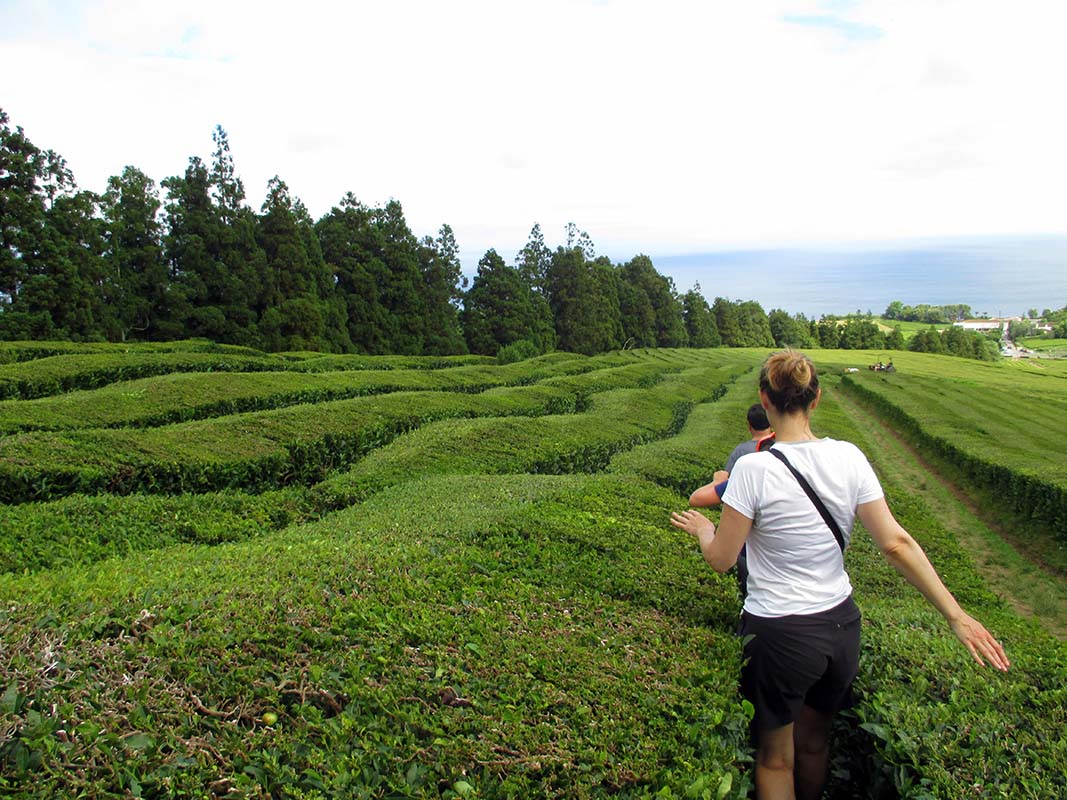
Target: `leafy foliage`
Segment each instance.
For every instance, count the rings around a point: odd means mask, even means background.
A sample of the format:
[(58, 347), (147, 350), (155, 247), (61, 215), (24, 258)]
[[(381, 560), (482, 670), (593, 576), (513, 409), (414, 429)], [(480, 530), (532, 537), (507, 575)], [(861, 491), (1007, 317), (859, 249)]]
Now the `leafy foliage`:
[[(251, 430), (285, 444), (291, 469), (337, 467), (318, 485), (253, 494), (258, 478), (251, 472), (223, 493), (80, 496), (0, 508), (0, 551), (9, 574), (0, 576), (0, 675), (0, 787), (12, 796), (299, 797), (746, 797), (751, 789), (747, 707), (736, 691), (741, 648), (733, 633), (738, 607), (734, 581), (707, 570), (689, 538), (666, 525), (666, 514), (745, 436), (744, 417), (765, 350), (631, 350), (592, 358), (555, 354), (524, 362), (412, 371), (409, 377), (499, 384), (478, 395), (422, 389), (201, 421), (153, 445), (152, 435), (183, 428), (117, 429), (109, 447), (72, 450), (71, 462), (113, 457), (123, 436), (149, 456), (161, 442), (176, 464), (195, 465), (198, 448), (224, 455)], [(970, 560), (927, 507), (883, 473), (896, 516), (917, 536), (954, 593), (1005, 641), (1014, 663), (1011, 673), (993, 676), (975, 669), (936, 613), (890, 570), (866, 536), (854, 536), (848, 566), (866, 620), (857, 705), (837, 726), (830, 797), (1055, 796), (1066, 756), (1061, 742), (1067, 650), (986, 591)], [(965, 381), (997, 391), (1012, 385), (1062, 401), (1061, 373), (1025, 374), (1015, 367), (902, 353), (896, 375), (851, 376), (854, 384), (888, 385), (903, 378), (933, 419), (939, 386), (949, 409)], [(350, 464), (315, 443), (327, 435), (340, 445), (362, 405), (422, 415), (413, 431), (381, 439)], [(877, 459), (863, 438), (867, 421), (850, 419), (834, 400), (856, 351), (818, 351), (825, 392), (814, 421), (817, 432), (853, 439)], [(309, 382), (362, 375), (323, 370), (340, 357), (289, 356)], [(483, 415), (433, 421), (432, 411), (446, 407)], [(401, 369), (380, 370), (364, 378), (401, 379)], [(84, 428), (66, 432), (92, 441), (101, 431)]]

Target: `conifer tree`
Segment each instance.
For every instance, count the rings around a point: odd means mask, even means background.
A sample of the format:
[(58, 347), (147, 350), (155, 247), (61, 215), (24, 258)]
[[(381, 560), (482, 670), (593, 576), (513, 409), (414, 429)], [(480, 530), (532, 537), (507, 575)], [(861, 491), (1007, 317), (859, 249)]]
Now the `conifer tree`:
[(525, 281), (517, 268), (507, 266), (495, 250), (489, 249), (479, 261), (477, 274), (465, 296), (461, 318), (464, 336), (470, 352), (483, 355), (496, 355), (500, 348), (519, 341), (530, 342), (538, 353), (549, 351), (555, 340), (546, 302)]
[[(31, 142), (21, 127), (11, 128), (7, 113), (0, 109), (0, 313), (0, 334), (7, 338), (51, 338), (71, 335), (67, 324), (78, 315), (61, 308), (64, 302), (77, 302), (80, 288), (76, 265), (69, 262), (71, 254), (55, 224), (66, 214), (81, 214), (87, 198), (55, 208), (57, 200), (73, 194), (75, 187), (73, 177), (64, 160), (51, 150), (43, 151)], [(80, 334), (84, 332), (82, 323), (74, 323)], [(53, 314), (66, 318), (57, 322)]]
[(315, 228), (323, 255), (336, 278), (336, 289), (343, 308), (350, 342), (356, 351), (371, 354), (388, 354), (390, 343), (386, 338), (391, 314), (383, 302), (382, 291), (388, 285), (389, 271), (384, 259), (384, 244), (381, 231), (375, 222), (375, 211), (361, 204), (350, 191), (342, 201), (316, 223)]
[(632, 339), (638, 346), (657, 347), (683, 347), (687, 342), (688, 337), (683, 319), (682, 307), (671, 279), (659, 274), (648, 256), (638, 255), (620, 267), (620, 280), (619, 299), (625, 338)]
[(221, 307), (226, 293), (225, 267), (216, 257), (221, 224), (210, 195), (210, 177), (207, 167), (199, 157), (192, 156), (183, 176), (172, 176), (162, 182), (169, 198), (165, 208), (166, 233), (164, 239), (171, 284), (173, 288), (169, 305), (171, 317), (163, 328), (165, 338), (196, 336), (228, 342), (226, 317)]
[(742, 347), (742, 334), (740, 325), (738, 305), (725, 298), (716, 297), (712, 305), (712, 314), (723, 345), (730, 347)]
[(539, 224), (535, 223), (531, 230), (527, 244), (519, 252), (516, 258), (516, 265), (524, 281), (536, 291), (545, 295), (547, 288), (547, 277), (552, 258), (552, 252), (545, 244), (543, 235)]
[(791, 316), (783, 309), (773, 309), (768, 315), (768, 324), (775, 347), (810, 348), (816, 344), (811, 334), (811, 323), (802, 313)]
[(154, 181), (137, 168), (128, 165), (119, 176), (111, 176), (102, 199), (107, 241), (108, 277), (104, 298), (113, 311), (112, 320), (114, 327), (108, 334), (109, 339), (123, 341), (129, 339), (156, 339), (160, 337), (159, 324), (166, 317), (169, 279), (163, 257), (162, 230), (158, 217), (161, 205)]
[(722, 343), (711, 309), (706, 300), (700, 292), (700, 287), (698, 282), (693, 288), (684, 294), (682, 299), (683, 315), (690, 347), (700, 348), (720, 347)]
[(309, 216), (303, 205), (292, 198), (284, 181), (277, 176), (268, 181), (268, 193), (260, 215), (259, 242), (264, 251), (274, 300), (260, 322), (260, 332), (269, 350), (344, 350), (348, 341), (343, 319), (335, 312), (339, 306), (332, 305), (334, 290), (332, 275), (324, 259)]
[(393, 199), (375, 213), (375, 223), (381, 233), (382, 259), (385, 269), (381, 298), (387, 311), (387, 350), (392, 353), (417, 355), (423, 352), (425, 329), (424, 319), (425, 307), (422, 291), (422, 277), (419, 267), (418, 243), (406, 222), (401, 204)]
[(424, 237), (419, 247), (419, 257), (423, 283), (424, 315), (424, 353), (435, 355), (460, 354), (467, 351), (467, 346), (460, 328), (458, 304), (462, 297), (462, 286), (466, 286), (466, 279), (462, 276), (457, 244), (451, 227), (446, 224), (441, 227), (437, 238)]
[(219, 222), (215, 258), (224, 268), (224, 287), (220, 290), (219, 305), (227, 321), (227, 341), (250, 345), (259, 343), (258, 320), (269, 304), (268, 295), (270, 288), (265, 254), (257, 242), (257, 217), (247, 204), (243, 183), (237, 175), (227, 133), (221, 126), (216, 126), (213, 137), (216, 148), (213, 154), (210, 176), (210, 192)]

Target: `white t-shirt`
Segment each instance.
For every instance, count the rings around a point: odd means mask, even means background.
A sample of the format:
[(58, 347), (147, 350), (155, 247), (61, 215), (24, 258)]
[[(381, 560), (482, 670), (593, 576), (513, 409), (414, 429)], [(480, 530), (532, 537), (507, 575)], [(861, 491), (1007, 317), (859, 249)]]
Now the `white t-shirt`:
[[(853, 591), (843, 563), (843, 555), (834, 535), (786, 465), (767, 452), (758, 452), (738, 458), (722, 501), (753, 521), (753, 526), (747, 539), (748, 591), (743, 608), (753, 615), (768, 617), (815, 613), (832, 608), (846, 599)], [(858, 505), (883, 497), (883, 491), (873, 470), (863, 453), (849, 442), (826, 438), (816, 441), (774, 444), (807, 480), (838, 523), (848, 543)]]

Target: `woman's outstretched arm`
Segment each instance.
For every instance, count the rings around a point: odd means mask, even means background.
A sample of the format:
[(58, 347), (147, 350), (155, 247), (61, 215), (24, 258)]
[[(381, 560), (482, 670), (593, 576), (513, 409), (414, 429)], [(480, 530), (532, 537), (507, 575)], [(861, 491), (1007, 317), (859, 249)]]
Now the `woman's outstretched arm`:
[(683, 512), (671, 512), (671, 523), (676, 527), (689, 533), (699, 541), (703, 557), (711, 567), (722, 574), (735, 564), (741, 549), (751, 529), (752, 521), (729, 505), (724, 505), (718, 528), (702, 514), (691, 509)]
[(999, 670), (1006, 671), (1010, 664), (1003, 647), (986, 629), (983, 625), (964, 611), (937, 574), (921, 547), (914, 539), (894, 518), (884, 498), (858, 505), (857, 515), (891, 565), (929, 601), (948, 621), (953, 631), (970, 652), (977, 663), (984, 665), (987, 661)]

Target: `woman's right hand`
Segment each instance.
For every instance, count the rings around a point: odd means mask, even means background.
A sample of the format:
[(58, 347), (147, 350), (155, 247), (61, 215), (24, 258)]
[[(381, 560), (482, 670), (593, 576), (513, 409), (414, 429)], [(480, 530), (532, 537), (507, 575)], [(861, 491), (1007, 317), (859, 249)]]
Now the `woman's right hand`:
[(981, 623), (962, 610), (959, 617), (950, 622), (952, 630), (970, 652), (977, 663), (984, 666), (987, 661), (996, 668), (1002, 671), (1008, 671), (1010, 664), (1003, 647)]

